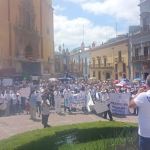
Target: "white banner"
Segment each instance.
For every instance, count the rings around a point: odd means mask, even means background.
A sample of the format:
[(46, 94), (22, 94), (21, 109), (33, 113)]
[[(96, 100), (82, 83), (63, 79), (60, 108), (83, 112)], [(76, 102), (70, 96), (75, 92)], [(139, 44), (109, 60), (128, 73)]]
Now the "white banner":
[(106, 102), (102, 102), (98, 101), (100, 102), (95, 102), (94, 108), (97, 114), (100, 114), (109, 110), (107, 100)]
[(129, 110), (128, 106), (130, 98), (130, 95), (132, 94), (128, 93), (110, 93), (109, 95), (111, 103), (110, 108), (112, 113), (114, 114), (123, 115), (127, 115), (129, 114)]
[(7, 86), (12, 86), (13, 84), (13, 80), (11, 79), (3, 79), (2, 81), (2, 85), (6, 87)]
[(0, 110), (5, 110), (7, 106), (6, 101), (5, 99), (0, 97)]
[(76, 108), (81, 109), (82, 107), (86, 107), (86, 103), (87, 99), (85, 93), (83, 92), (81, 92), (77, 94), (71, 94), (68, 98), (68, 104), (70, 108)]
[(28, 98), (30, 94), (30, 90), (31, 92), (30, 87), (25, 87), (27, 88), (21, 88), (19, 91), (21, 97), (25, 97)]

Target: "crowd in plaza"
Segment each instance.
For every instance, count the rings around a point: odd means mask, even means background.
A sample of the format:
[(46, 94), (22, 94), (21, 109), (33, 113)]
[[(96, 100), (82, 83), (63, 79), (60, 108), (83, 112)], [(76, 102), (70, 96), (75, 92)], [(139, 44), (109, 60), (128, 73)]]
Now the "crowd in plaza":
[[(140, 82), (132, 83), (124, 83), (124, 85), (117, 85), (116, 81), (109, 80), (107, 81), (85, 80), (78, 80), (60, 81), (58, 80), (54, 81), (46, 80), (42, 80), (36, 83), (33, 81), (27, 82), (25, 81), (16, 83), (11, 86), (1, 86), (0, 93), (0, 116), (6, 116), (24, 114), (31, 114), (31, 119), (36, 120), (37, 118), (42, 116), (42, 123), (44, 127), (48, 126), (47, 123), (50, 110), (53, 110), (58, 113), (64, 112), (64, 113), (68, 111), (71, 112), (77, 111), (90, 112), (93, 110), (90, 106), (94, 105), (97, 102), (107, 102), (108, 108), (110, 107), (111, 101), (110, 103), (109, 93), (131, 93), (131, 96), (136, 94), (139, 87), (144, 86), (144, 84)], [(113, 120), (112, 115), (110, 109), (109, 109), (104, 113), (103, 117), (107, 119), (107, 112), (111, 120)]]

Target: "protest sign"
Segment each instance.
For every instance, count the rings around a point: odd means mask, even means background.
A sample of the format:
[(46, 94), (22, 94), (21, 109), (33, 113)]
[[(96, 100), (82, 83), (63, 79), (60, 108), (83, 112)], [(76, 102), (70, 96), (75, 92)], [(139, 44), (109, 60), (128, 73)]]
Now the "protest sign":
[(86, 106), (86, 99), (87, 101), (86, 97), (85, 92), (81, 92), (77, 94), (71, 94), (68, 100), (70, 101), (68, 102), (71, 109), (72, 108), (81, 109)]
[(107, 107), (108, 103), (106, 101), (102, 102), (100, 101), (96, 101), (98, 102), (95, 102), (94, 108), (97, 114), (100, 114), (109, 110), (108, 105)]
[(25, 87), (27, 88), (21, 88), (19, 92), (21, 97), (25, 97), (28, 98), (30, 94), (30, 90), (31, 92), (30, 87)]
[(125, 115), (129, 114), (129, 110), (128, 105), (130, 98), (130, 93), (110, 93), (109, 95), (111, 103), (110, 108), (112, 113), (115, 114), (121, 115)]
[(8, 107), (7, 106), (5, 99), (0, 97), (0, 110), (4, 110)]
[(2, 85), (6, 87), (7, 86), (12, 86), (13, 84), (13, 80), (8, 78), (7, 79), (3, 79), (2, 81)]

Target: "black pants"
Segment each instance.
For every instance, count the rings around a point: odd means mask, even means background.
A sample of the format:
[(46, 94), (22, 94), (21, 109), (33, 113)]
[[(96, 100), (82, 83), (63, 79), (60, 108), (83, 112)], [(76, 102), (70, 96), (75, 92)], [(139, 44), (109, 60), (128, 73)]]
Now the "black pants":
[(67, 110), (67, 108), (69, 112), (71, 112), (70, 108), (65, 106), (64, 107), (64, 112), (68, 111)]
[(40, 117), (41, 114), (41, 102), (39, 101), (37, 101), (37, 114), (38, 112)]
[(22, 113), (25, 109), (25, 104), (26, 98), (25, 97), (21, 97), (21, 107)]
[(112, 114), (110, 110), (109, 110), (105, 112), (104, 113), (104, 118), (107, 119), (107, 113), (111, 122), (113, 119)]
[(49, 115), (43, 115), (42, 113), (42, 123), (45, 129), (48, 125), (48, 119)]
[(50, 97), (49, 102), (50, 100), (50, 105), (53, 107), (55, 107), (55, 102), (54, 97)]
[(144, 138), (146, 137), (139, 136), (139, 150), (150, 150), (150, 138)]
[(108, 111), (104, 112), (104, 118), (107, 119), (107, 113), (111, 122), (113, 119), (112, 114), (110, 110), (110, 104), (107, 105), (109, 109)]

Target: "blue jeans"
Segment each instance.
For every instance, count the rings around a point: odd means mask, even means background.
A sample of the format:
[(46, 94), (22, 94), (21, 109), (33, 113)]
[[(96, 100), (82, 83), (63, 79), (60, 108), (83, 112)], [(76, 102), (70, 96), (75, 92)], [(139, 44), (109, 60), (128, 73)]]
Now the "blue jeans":
[(139, 150), (150, 150), (150, 138), (144, 138), (146, 137), (139, 136)]

